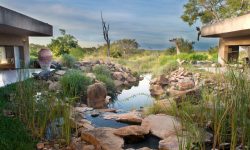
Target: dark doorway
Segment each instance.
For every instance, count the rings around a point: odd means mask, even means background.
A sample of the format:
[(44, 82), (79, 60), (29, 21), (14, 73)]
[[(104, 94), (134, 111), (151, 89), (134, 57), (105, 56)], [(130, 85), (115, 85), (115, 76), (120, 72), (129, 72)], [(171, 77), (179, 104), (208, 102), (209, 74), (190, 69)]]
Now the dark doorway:
[(239, 46), (229, 46), (228, 49), (228, 59), (229, 63), (237, 63), (238, 62), (239, 54)]

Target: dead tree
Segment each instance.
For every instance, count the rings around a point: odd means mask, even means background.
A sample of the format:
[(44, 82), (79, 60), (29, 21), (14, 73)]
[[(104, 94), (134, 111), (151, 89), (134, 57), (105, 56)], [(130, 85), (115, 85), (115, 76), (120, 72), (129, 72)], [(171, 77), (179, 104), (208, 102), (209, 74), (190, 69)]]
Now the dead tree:
[(168, 41), (173, 42), (174, 42), (176, 47), (177, 55), (180, 54), (179, 43), (177, 38), (175, 38)]
[(110, 55), (110, 46), (109, 31), (109, 24), (107, 25), (103, 18), (102, 13), (101, 11), (101, 14), (102, 25), (104, 40), (106, 41), (107, 47), (107, 56), (109, 59)]

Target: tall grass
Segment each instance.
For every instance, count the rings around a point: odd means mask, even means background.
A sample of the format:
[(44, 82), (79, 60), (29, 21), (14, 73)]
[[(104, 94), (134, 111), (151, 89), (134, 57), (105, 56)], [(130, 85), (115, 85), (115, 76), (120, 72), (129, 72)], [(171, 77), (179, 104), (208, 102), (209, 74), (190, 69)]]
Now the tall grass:
[[(162, 105), (155, 105), (150, 108), (148, 112), (151, 113), (164, 113), (170, 115), (176, 116), (180, 121), (184, 129), (184, 130), (176, 134), (181, 138), (186, 138), (181, 145), (185, 145), (185, 149), (226, 149), (221, 144), (225, 143), (229, 143), (230, 149), (235, 150), (237, 146), (241, 146), (246, 149), (249, 149), (250, 145), (250, 82), (247, 78), (248, 74), (233, 70), (228, 73), (223, 75), (218, 76), (214, 79), (217, 84), (215, 87), (202, 87), (201, 92), (202, 96), (198, 102), (194, 104), (193, 101), (198, 101), (191, 96), (187, 96), (177, 105), (170, 105), (172, 106), (167, 108)], [(209, 141), (205, 141), (206, 137), (209, 133), (213, 135), (210, 142)]]
[[(71, 107), (74, 101), (68, 98), (64, 98), (64, 94), (60, 93), (48, 92), (48, 85), (43, 81), (38, 81), (34, 79), (29, 79), (24, 81), (20, 81), (15, 84), (15, 91), (11, 95), (11, 105), (12, 109), (16, 115), (27, 127), (31, 132), (34, 137), (38, 137), (40, 139), (44, 138), (48, 130), (55, 131), (59, 131), (59, 133), (55, 132), (52, 132), (51, 135), (58, 135), (54, 138), (64, 138), (68, 144), (70, 141), (71, 134), (70, 131), (70, 121), (69, 123)], [(57, 126), (52, 126), (52, 124), (56, 124), (57, 120), (62, 120), (62, 123)]]
[[(218, 79), (219, 83), (215, 89), (209, 89), (205, 88), (203, 91), (203, 97), (200, 101), (198, 105), (190, 105), (183, 103), (180, 108), (177, 109), (175, 114), (181, 121), (184, 127), (187, 131), (191, 137), (186, 139), (192, 139), (187, 142), (189, 146), (197, 142), (198, 147), (205, 150), (204, 134), (204, 130), (201, 129), (206, 128), (206, 123), (211, 122), (211, 131), (213, 135), (212, 145), (211, 145), (213, 149), (217, 148), (223, 143), (230, 143), (230, 149), (234, 150), (239, 145), (245, 146), (249, 148), (250, 144), (250, 126), (249, 127), (250, 119), (250, 115), (249, 111), (250, 105), (250, 83), (245, 74), (237, 72), (232, 70), (227, 74)], [(187, 97), (186, 101), (191, 101), (193, 98), (188, 99)], [(220, 148), (225, 149), (221, 147)]]
[(87, 89), (88, 86), (93, 83), (92, 79), (84, 75), (83, 72), (82, 72), (78, 70), (69, 70), (60, 80), (60, 84), (61, 82), (63, 94), (68, 97), (72, 97), (76, 98), (81, 96), (86, 97), (86, 93)]

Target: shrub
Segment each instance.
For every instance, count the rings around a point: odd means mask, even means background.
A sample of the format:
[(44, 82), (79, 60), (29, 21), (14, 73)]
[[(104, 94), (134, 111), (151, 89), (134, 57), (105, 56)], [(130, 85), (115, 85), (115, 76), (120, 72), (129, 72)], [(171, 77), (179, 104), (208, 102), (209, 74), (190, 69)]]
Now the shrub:
[(71, 55), (77, 59), (78, 60), (82, 59), (83, 58), (84, 58), (85, 53), (83, 48), (79, 47), (75, 48), (72, 48), (70, 51), (70, 55)]
[(113, 79), (105, 75), (101, 74), (97, 74), (96, 77), (96, 79), (104, 83), (107, 89), (107, 92), (109, 96), (114, 96), (116, 92), (115, 84), (114, 83)]
[(208, 58), (209, 57), (205, 54), (190, 54), (189, 59), (190, 60), (194, 61), (207, 60)]
[(60, 84), (61, 82), (63, 92), (66, 96), (73, 97), (86, 96), (87, 87), (91, 84), (92, 84), (92, 80), (88, 77), (85, 76), (81, 71), (75, 70), (70, 70), (72, 71), (68, 71), (60, 80)]
[(176, 53), (176, 48), (173, 46), (171, 47), (164, 51), (166, 52), (163, 52), (167, 55), (175, 55)]
[(112, 51), (111, 53), (111, 57), (115, 58), (119, 58), (122, 57), (122, 53), (119, 51)]
[(102, 65), (94, 67), (93, 71), (96, 76), (96, 79), (104, 83), (107, 89), (108, 93), (108, 95), (113, 96), (115, 95), (116, 91), (114, 82), (112, 78), (111, 73), (106, 66)]
[(210, 47), (208, 50), (209, 54), (219, 53), (218, 52), (218, 48), (219, 50), (218, 46), (214, 46), (216, 47)]
[(177, 69), (178, 67), (178, 62), (174, 60), (172, 60), (163, 65), (158, 68), (158, 74), (167, 74)]
[(95, 66), (93, 69), (93, 73), (96, 75), (104, 75), (110, 78), (111, 78), (111, 73), (109, 69), (104, 65), (97, 65), (99, 66)]
[(67, 54), (63, 54), (61, 57), (61, 59), (62, 65), (70, 68), (74, 67), (74, 65), (76, 61), (75, 57), (74, 57), (71, 55)]
[(193, 61), (207, 60), (208, 58), (209, 57), (205, 54), (191, 53), (193, 54), (182, 53), (180, 54), (176, 57), (182, 60)]

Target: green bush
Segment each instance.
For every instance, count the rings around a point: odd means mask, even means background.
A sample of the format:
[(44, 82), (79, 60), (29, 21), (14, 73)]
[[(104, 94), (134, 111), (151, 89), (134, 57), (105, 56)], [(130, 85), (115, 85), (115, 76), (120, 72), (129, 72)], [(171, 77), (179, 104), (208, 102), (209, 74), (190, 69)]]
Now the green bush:
[(78, 60), (82, 59), (83, 58), (84, 58), (85, 53), (83, 48), (79, 47), (75, 48), (72, 48), (70, 51), (70, 55), (71, 55), (77, 59)]
[(176, 53), (176, 48), (173, 46), (171, 47), (164, 51), (166, 52), (163, 52), (167, 55), (175, 55)]
[(195, 53), (190, 54), (184, 53), (182, 53), (180, 54), (176, 57), (182, 60), (192, 61), (196, 61), (207, 60), (208, 58), (209, 57), (205, 54), (201, 54)]
[(113, 79), (105, 75), (101, 74), (97, 74), (96, 77), (96, 79), (104, 83), (107, 89), (107, 92), (109, 96), (114, 96), (116, 92), (115, 84), (114, 83)]
[(177, 69), (178, 68), (178, 64), (176, 60), (171, 60), (169, 61), (163, 65), (158, 68), (158, 74), (167, 74)]
[(111, 57), (115, 58), (119, 58), (122, 57), (122, 53), (119, 51), (112, 51), (111, 53)]
[(107, 89), (108, 95), (113, 96), (115, 95), (116, 91), (114, 82), (112, 78), (110, 70), (107, 69), (109, 68), (105, 67), (107, 66), (102, 65), (94, 67), (93, 71), (96, 76), (96, 79), (104, 83)]
[(61, 82), (63, 92), (66, 96), (73, 97), (86, 96), (87, 87), (91, 84), (92, 84), (92, 80), (88, 77), (85, 76), (81, 71), (75, 70), (70, 70), (72, 71), (68, 71), (60, 80), (60, 84)]
[(67, 54), (63, 54), (61, 57), (62, 65), (70, 68), (74, 67), (75, 61), (76, 63), (76, 58), (71, 55)]
[(189, 59), (190, 60), (196, 61), (207, 60), (208, 58), (208, 56), (204, 54), (190, 54)]
[(96, 75), (104, 75), (110, 78), (111, 78), (111, 71), (104, 65), (97, 65), (99, 66), (95, 66), (93, 69), (93, 73)]

